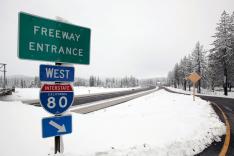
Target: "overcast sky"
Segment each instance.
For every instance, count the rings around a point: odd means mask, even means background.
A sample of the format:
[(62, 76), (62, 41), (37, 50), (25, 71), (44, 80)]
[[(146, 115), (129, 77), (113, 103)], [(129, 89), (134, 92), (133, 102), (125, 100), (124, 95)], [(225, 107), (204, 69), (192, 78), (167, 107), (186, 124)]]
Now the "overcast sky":
[(139, 78), (146, 78), (163, 76), (167, 76), (168, 71), (172, 69), (175, 63), (179, 61), (184, 56), (191, 52), (194, 47), (196, 42), (200, 41), (207, 50), (214, 39), (211, 37), (215, 31), (216, 24), (219, 20), (221, 13), (225, 10), (231, 14), (234, 10), (234, 0), (97, 0), (40, 0), (36, 1), (28, 0), (1, 0), (0, 9), (0, 62), (7, 63), (7, 75), (29, 75), (34, 76), (39, 74), (39, 65), (46, 62), (21, 60), (17, 56), (17, 46), (18, 12), (22, 11), (44, 17), (53, 19), (57, 16), (63, 17), (71, 23), (82, 26), (91, 28), (91, 62), (89, 66), (80, 65), (76, 65), (76, 77), (86, 77), (93, 75), (104, 77), (120, 77), (133, 75)]

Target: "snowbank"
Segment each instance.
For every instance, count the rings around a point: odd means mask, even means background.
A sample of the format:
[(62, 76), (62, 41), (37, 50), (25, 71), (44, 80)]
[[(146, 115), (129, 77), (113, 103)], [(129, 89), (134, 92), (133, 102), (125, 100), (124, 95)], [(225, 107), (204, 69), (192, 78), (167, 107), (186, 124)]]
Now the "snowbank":
[[(225, 126), (219, 119), (210, 105), (197, 97), (194, 103), (191, 96), (181, 95), (169, 93), (163, 90), (162, 90), (110, 108), (84, 115), (73, 113), (73, 133), (63, 137), (65, 148), (64, 156), (156, 156), (172, 156), (195, 155), (203, 150), (214, 141), (219, 141), (221, 136), (225, 134)], [(1, 108), (0, 120), (2, 124), (3, 129), (0, 130), (0, 144), (1, 148), (0, 155), (7, 156), (15, 156), (19, 155), (28, 156), (39, 156), (52, 155), (54, 145), (53, 138), (45, 139), (41, 139), (41, 118), (49, 116), (42, 108), (25, 105), (20, 102), (0, 102)]]
[[(194, 90), (196, 91), (196, 95), (211, 96), (218, 97), (233, 98), (234, 98), (234, 92), (228, 92), (228, 96), (225, 96), (223, 92), (224, 91), (215, 91), (213, 92), (209, 90), (205, 89), (201, 89), (201, 93), (197, 93), (197, 88)], [(188, 90), (185, 91), (185, 90), (178, 88), (170, 87), (166, 87), (169, 89), (176, 92), (188, 94), (193, 94), (193, 88), (192, 86), (190, 91)]]

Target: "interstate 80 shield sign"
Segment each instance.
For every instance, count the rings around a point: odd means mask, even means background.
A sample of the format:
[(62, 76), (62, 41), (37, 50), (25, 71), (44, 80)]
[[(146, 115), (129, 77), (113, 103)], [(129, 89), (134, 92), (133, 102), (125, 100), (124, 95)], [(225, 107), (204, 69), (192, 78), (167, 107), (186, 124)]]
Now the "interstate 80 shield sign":
[(55, 115), (64, 113), (68, 108), (72, 105), (74, 97), (73, 87), (69, 84), (44, 84), (41, 89), (40, 94), (40, 102), (42, 107), (48, 112)]

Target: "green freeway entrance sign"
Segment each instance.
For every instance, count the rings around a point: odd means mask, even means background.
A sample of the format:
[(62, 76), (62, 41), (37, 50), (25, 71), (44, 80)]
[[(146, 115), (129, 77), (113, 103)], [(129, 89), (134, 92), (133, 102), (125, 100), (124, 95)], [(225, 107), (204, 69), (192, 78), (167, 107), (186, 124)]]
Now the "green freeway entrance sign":
[(88, 28), (78, 26), (53, 20), (31, 15), (26, 13), (20, 12), (19, 15), (18, 50), (18, 54), (19, 58), (24, 59), (37, 60), (66, 63), (83, 64), (90, 64), (90, 38), (91, 30)]

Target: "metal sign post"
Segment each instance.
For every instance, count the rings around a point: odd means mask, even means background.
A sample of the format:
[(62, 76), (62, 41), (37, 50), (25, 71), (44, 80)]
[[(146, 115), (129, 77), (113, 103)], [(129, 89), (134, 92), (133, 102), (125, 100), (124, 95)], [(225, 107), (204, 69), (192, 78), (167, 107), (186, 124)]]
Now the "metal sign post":
[[(61, 144), (61, 137), (59, 136), (55, 136), (55, 140), (54, 138), (55, 144), (55, 154), (62, 152), (61, 151), (60, 146), (61, 148), (60, 142)], [(55, 65), (61, 66), (63, 64), (61, 63), (56, 62)], [(58, 84), (62, 82), (55, 82), (55, 85), (57, 83)], [(59, 115), (57, 115), (57, 116), (61, 116)], [(55, 115), (55, 116), (56, 116), (56, 115)]]
[(195, 101), (195, 83), (193, 83), (193, 101)]
[(193, 72), (187, 77), (185, 78), (188, 79), (192, 81), (193, 85), (193, 101), (195, 101), (195, 86), (196, 82), (200, 80), (201, 78), (202, 77), (195, 72)]
[[(55, 152), (54, 150), (55, 154), (56, 154), (61, 152), (60, 148), (61, 138), (60, 136), (55, 136), (54, 140), (55, 146), (54, 148)], [(54, 64), (59, 66), (63, 64), (61, 63), (60, 63), (57, 62)], [(55, 84), (58, 84), (62, 82), (60, 82), (55, 82)], [(54, 115), (57, 116), (62, 116), (60, 115)]]

